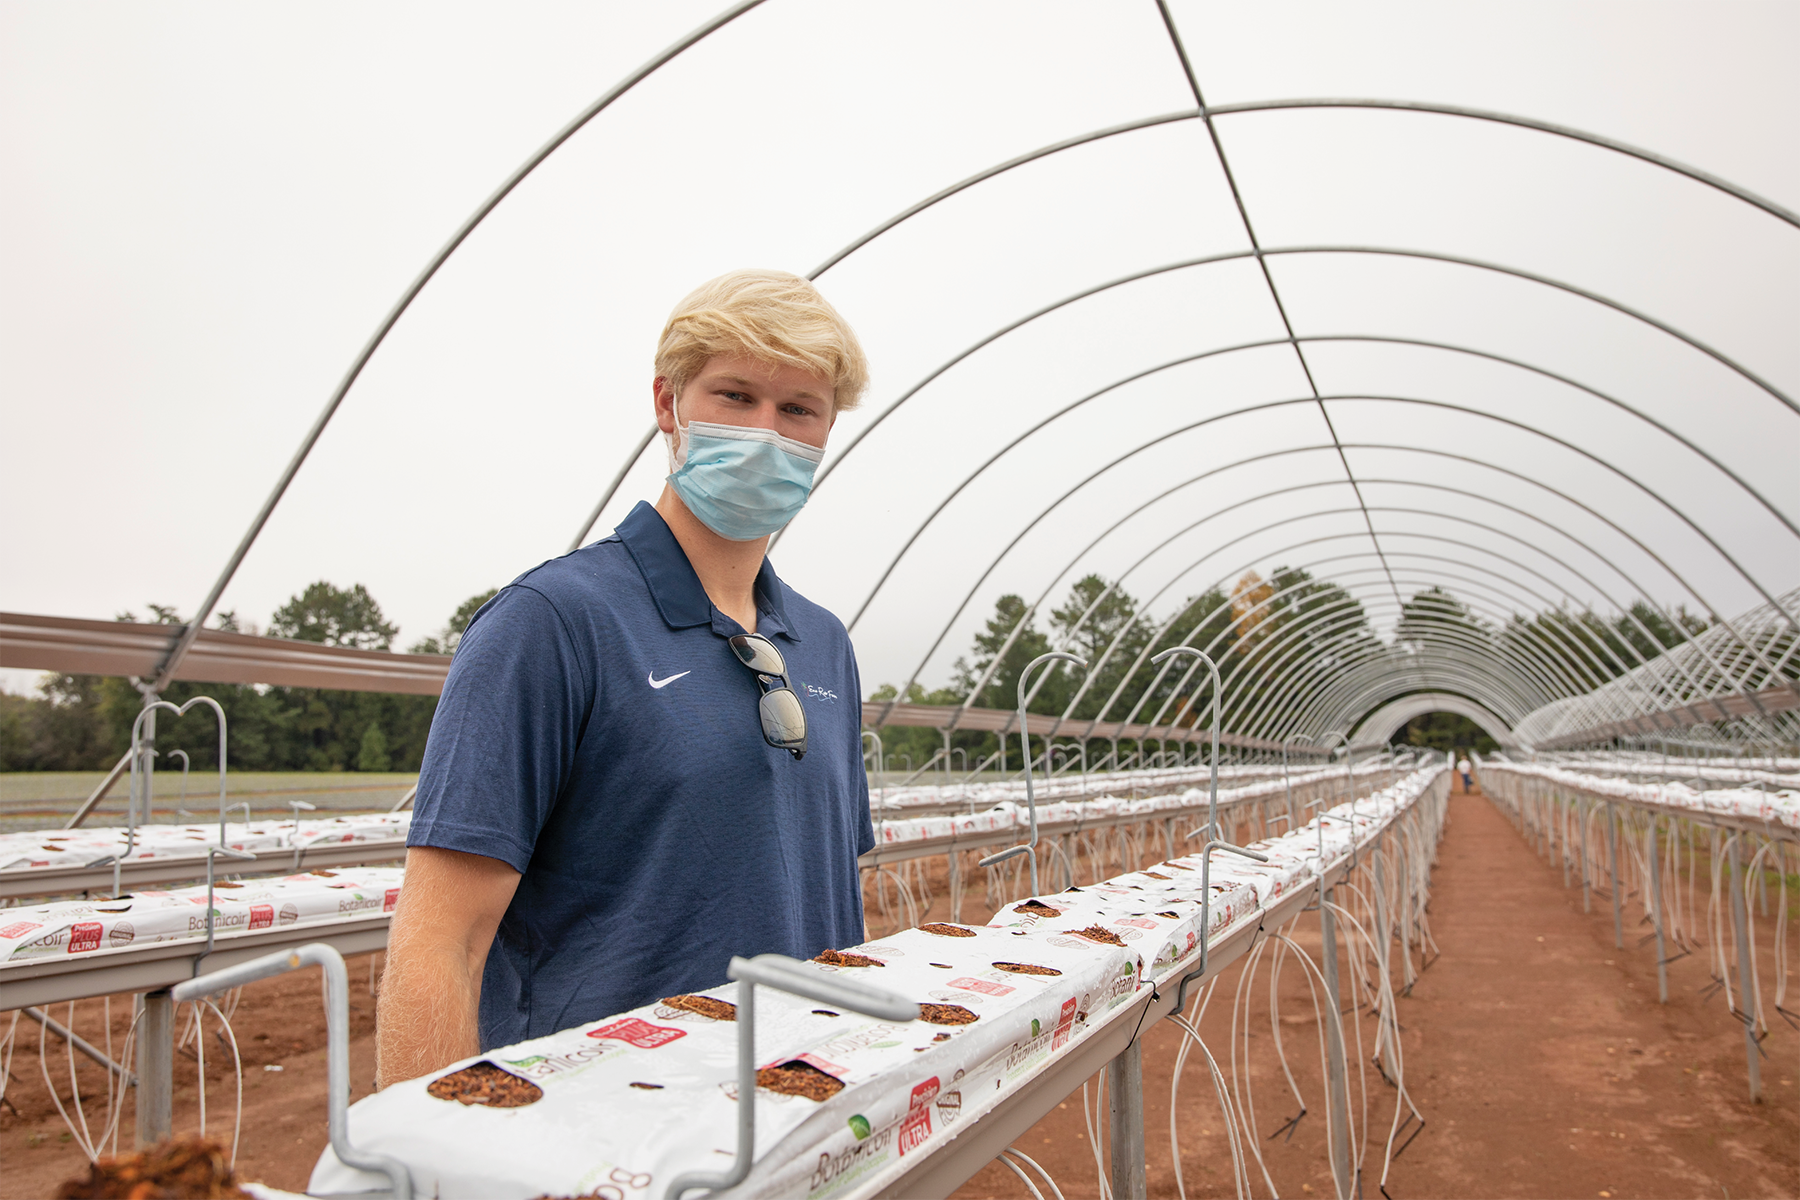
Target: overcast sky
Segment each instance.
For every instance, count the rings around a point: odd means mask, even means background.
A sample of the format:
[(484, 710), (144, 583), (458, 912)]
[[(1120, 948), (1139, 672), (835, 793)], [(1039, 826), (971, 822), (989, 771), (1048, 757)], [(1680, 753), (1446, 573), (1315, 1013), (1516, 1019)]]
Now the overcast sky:
[[(0, 20), (0, 609), (103, 618), (156, 601), (192, 613), (309, 424), (383, 313), (459, 222), (536, 146), (632, 68), (716, 11), (715, 4), (8, 3)], [(1641, 596), (1731, 614), (1800, 582), (1800, 544), (1755, 496), (1800, 522), (1800, 419), (1767, 389), (1800, 395), (1800, 230), (1702, 184), (1595, 147), (1524, 130), (1433, 115), (1320, 109), (1218, 116), (1217, 130), (1264, 248), (1316, 248), (1268, 264), (1299, 337), (1415, 340), (1309, 340), (1303, 349), (1403, 594), (1438, 581), (1492, 617), (1560, 602), (1608, 609)], [(671, 305), (701, 280), (742, 265), (808, 271), (869, 229), (956, 180), (1042, 145), (1193, 103), (1153, 3), (768, 1), (652, 76), (556, 153), (466, 243), (377, 352), (222, 602), (257, 624), (312, 579), (367, 584), (409, 642), (436, 630), (461, 600), (562, 552), (649, 422), (650, 351)], [(1305, 375), (1283, 331), (1263, 275), (1241, 255), (1116, 286), (1030, 322), (940, 375), (885, 419), (824, 484), (772, 556), (789, 583), (852, 621), (889, 565), (893, 574), (853, 629), (866, 682), (942, 681), (1001, 592), (1058, 597), (1087, 570), (1117, 578), (1161, 613), (1210, 585), (1289, 562), (1344, 581), (1385, 629), (1395, 604)], [(1209, 105), (1302, 97), (1372, 97), (1474, 106), (1565, 124), (1649, 149), (1800, 209), (1800, 4), (1176, 4), (1174, 11)], [(822, 275), (819, 284), (861, 332), (874, 366), (870, 397), (833, 432), (833, 456), (949, 358), (1041, 307), (1113, 279), (1249, 245), (1205, 127), (1190, 119), (1109, 138), (1001, 175), (904, 224)], [(1577, 286), (1683, 331), (1743, 371), (1607, 305), (1514, 276), (1418, 258), (1317, 251), (1354, 245), (1477, 258)], [(659, 490), (663, 458), (645, 454), (590, 537)], [(1210, 350), (1112, 389), (1045, 425), (966, 486), (893, 562), (933, 509), (1007, 443), (1089, 393)], [(1738, 485), (1670, 435), (1686, 438), (1741, 477)], [(1593, 394), (1636, 407), (1668, 434)]]

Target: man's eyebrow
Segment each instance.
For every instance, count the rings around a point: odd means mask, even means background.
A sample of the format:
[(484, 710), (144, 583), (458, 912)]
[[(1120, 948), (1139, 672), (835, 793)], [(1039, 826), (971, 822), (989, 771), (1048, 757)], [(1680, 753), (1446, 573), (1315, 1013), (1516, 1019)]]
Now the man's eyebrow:
[[(734, 375), (723, 376), (721, 382), (745, 388), (767, 387), (768, 380), (757, 381)], [(811, 390), (801, 389), (791, 394), (790, 399), (807, 399), (819, 403), (825, 403), (824, 398)]]

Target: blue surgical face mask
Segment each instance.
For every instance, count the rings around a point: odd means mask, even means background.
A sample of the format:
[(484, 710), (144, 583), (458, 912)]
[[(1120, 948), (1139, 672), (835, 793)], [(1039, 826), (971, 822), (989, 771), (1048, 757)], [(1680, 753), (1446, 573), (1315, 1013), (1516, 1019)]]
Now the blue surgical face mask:
[(695, 517), (720, 536), (735, 541), (752, 541), (772, 534), (787, 525), (806, 503), (823, 450), (764, 429), (694, 421), (682, 426), (678, 414), (668, 482)]

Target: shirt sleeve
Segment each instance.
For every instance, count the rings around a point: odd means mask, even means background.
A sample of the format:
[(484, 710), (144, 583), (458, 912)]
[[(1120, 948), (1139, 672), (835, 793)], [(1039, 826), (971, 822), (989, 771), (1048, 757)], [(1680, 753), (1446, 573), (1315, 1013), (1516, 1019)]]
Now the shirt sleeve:
[(588, 670), (555, 607), (538, 591), (515, 584), (501, 591), (468, 627), (457, 648), (427, 739), (407, 844), (455, 850), (499, 859), (523, 874), (568, 777), (594, 693)]
[(856, 730), (855, 760), (857, 764), (855, 774), (860, 786), (857, 840), (858, 855), (865, 854), (872, 850), (876, 845), (871, 809), (870, 795), (862, 744), (860, 712), (862, 700), (860, 674), (852, 649), (851, 656), (851, 668), (852, 690), (849, 700), (854, 704), (857, 715)]

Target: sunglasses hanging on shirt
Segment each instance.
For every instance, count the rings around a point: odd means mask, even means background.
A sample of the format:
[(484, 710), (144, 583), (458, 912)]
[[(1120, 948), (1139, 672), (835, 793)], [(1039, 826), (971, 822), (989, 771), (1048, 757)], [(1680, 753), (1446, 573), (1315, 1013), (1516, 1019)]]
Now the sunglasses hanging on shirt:
[(762, 692), (758, 705), (763, 737), (771, 747), (788, 750), (797, 761), (803, 758), (807, 747), (807, 726), (803, 707), (788, 678), (784, 658), (775, 645), (760, 634), (739, 634), (727, 639), (737, 660), (755, 673)]

